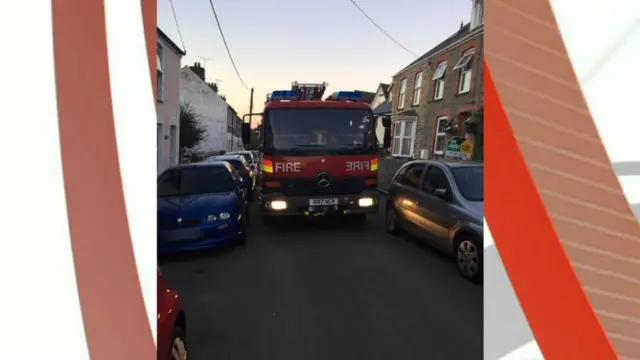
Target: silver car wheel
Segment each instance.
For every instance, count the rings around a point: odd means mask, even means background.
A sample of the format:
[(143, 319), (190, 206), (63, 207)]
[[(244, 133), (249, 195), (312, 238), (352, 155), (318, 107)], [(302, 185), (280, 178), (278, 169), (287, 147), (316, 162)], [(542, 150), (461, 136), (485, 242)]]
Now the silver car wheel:
[(187, 352), (186, 345), (184, 341), (184, 340), (179, 337), (178, 337), (176, 338), (175, 338), (172, 346), (171, 359), (172, 360), (187, 360)]
[(459, 244), (457, 252), (457, 260), (458, 266), (460, 270), (465, 276), (469, 277), (473, 277), (478, 271), (480, 267), (480, 257), (477, 248), (473, 242), (469, 240), (464, 240)]

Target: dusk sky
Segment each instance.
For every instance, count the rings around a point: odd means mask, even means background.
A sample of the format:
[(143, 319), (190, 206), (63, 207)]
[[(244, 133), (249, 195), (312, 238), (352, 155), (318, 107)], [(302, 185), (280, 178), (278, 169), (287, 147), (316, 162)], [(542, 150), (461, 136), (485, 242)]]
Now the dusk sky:
[[(272, 91), (289, 89), (292, 81), (312, 83), (329, 82), (327, 93), (342, 90), (360, 90), (374, 92), (380, 82), (388, 83), (394, 74), (416, 59), (383, 35), (349, 0), (302, 1), (286, 0), (213, 0), (220, 22), (239, 72), (247, 86), (255, 88), (254, 112), (261, 112), (266, 94)], [(421, 55), (457, 30), (462, 22), (469, 22), (471, 10), (471, 0), (399, 0), (393, 1), (371, 0), (358, 0), (357, 4), (390, 35), (415, 54)], [(238, 79), (227, 55), (208, 0), (175, 1), (174, 6), (187, 53), (182, 62), (183, 66), (199, 61), (205, 66), (207, 81), (219, 81), (220, 93), (227, 96), (227, 101), (242, 115), (249, 112), (249, 92)], [(158, 0), (158, 25), (176, 44), (181, 45), (169, 0)]]

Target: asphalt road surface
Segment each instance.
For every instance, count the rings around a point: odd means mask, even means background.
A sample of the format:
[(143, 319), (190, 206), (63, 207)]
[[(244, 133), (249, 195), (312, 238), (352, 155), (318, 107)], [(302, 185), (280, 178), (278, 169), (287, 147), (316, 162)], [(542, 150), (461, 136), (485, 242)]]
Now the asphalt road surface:
[(483, 287), (469, 283), (459, 276), (452, 261), (434, 250), (406, 237), (394, 237), (384, 232), (384, 218), (382, 209), (378, 215), (369, 217), (367, 224), (357, 225), (333, 221), (292, 221), (288, 227), (275, 231), (264, 228), (257, 214), (253, 213), (249, 243), (246, 247), (227, 251), (211, 251), (161, 260), (160, 265), (168, 285), (180, 293), (187, 316), (187, 336), (190, 360), (339, 360), (343, 359), (436, 360), (483, 359)]

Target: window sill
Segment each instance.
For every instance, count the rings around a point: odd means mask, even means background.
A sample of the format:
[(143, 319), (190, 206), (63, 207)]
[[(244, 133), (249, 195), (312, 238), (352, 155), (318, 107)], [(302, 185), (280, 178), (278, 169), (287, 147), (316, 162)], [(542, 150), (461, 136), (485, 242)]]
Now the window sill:
[(445, 151), (441, 151), (437, 152), (439, 151), (435, 151), (434, 150), (433, 155), (436, 155), (443, 156), (444, 152)]
[(162, 99), (157, 99), (157, 103), (164, 103), (164, 100)]
[(460, 91), (455, 95), (457, 96), (461, 96), (466, 95), (470, 93), (470, 89), (465, 91)]
[(444, 98), (443, 96), (442, 98), (430, 100), (428, 103), (430, 104), (440, 102), (442, 102)]

